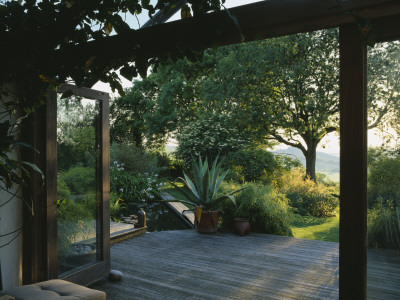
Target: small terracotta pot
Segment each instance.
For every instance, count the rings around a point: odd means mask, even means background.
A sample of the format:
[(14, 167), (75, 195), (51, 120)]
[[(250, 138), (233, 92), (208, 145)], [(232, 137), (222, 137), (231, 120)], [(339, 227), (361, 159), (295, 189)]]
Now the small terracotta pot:
[(202, 233), (214, 233), (217, 231), (218, 221), (219, 210), (215, 211), (203, 210), (201, 214), (201, 218), (199, 223), (196, 217), (195, 218), (195, 228), (197, 232)]
[(243, 236), (250, 233), (250, 227), (249, 220), (246, 218), (235, 218), (234, 221), (234, 229), (235, 233), (239, 235), (239, 236)]

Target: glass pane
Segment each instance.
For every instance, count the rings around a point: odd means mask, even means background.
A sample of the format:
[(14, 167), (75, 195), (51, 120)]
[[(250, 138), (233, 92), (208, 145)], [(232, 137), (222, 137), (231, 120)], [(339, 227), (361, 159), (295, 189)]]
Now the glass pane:
[(58, 210), (58, 254), (59, 274), (84, 267), (97, 261), (101, 249), (96, 245), (99, 234), (96, 230), (98, 219), (98, 211), (100, 199), (97, 176), (97, 170), (100, 160), (100, 150), (96, 133), (99, 120), (99, 105), (96, 100), (83, 99), (74, 96), (63, 99), (59, 97), (57, 105), (57, 138), (58, 172), (57, 176)]
[(400, 126), (400, 41), (393, 42), (376, 44), (373, 48), (368, 48), (368, 121), (371, 128), (368, 133), (368, 232), (368, 298), (385, 299), (400, 299), (400, 213), (399, 209), (400, 199), (400, 146), (399, 142)]

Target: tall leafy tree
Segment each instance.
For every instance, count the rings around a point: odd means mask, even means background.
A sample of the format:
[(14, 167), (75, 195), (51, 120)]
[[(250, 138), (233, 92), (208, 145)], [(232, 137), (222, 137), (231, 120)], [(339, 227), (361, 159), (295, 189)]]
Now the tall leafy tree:
[(216, 71), (205, 83), (204, 90), (207, 99), (217, 99), (226, 103), (228, 108), (241, 119), (245, 126), (250, 127), (256, 137), (260, 139), (272, 139), (281, 143), (300, 149), (306, 158), (306, 173), (312, 179), (316, 179), (315, 168), (317, 146), (326, 135), (337, 130), (339, 118), (338, 81), (339, 72), (337, 30), (327, 30), (290, 36), (235, 46), (226, 58), (220, 62)]
[(384, 142), (391, 143), (393, 140), (393, 136), (390, 132), (394, 129), (400, 137), (400, 47), (400, 41), (395, 41), (391, 42), (377, 44), (373, 47), (368, 49), (368, 129), (378, 128), (386, 138)]
[[(193, 63), (186, 59), (173, 62), (161, 67), (156, 74), (152, 74), (147, 80), (151, 80), (157, 87), (157, 94), (148, 92), (135, 85), (141, 92), (143, 99), (154, 102), (152, 118), (147, 120), (150, 127), (162, 134), (179, 130), (182, 124), (198, 119), (198, 115), (207, 112), (228, 114), (235, 122), (235, 126), (259, 143), (278, 142), (300, 149), (306, 158), (306, 173), (310, 178), (315, 180), (316, 149), (326, 135), (339, 130), (339, 63), (337, 30), (333, 29), (290, 36), (207, 50), (202, 61)], [(398, 61), (400, 48), (398, 43), (378, 45), (370, 51), (369, 64), (369, 128), (383, 127), (392, 123), (393, 117), (399, 110), (399, 80)]]

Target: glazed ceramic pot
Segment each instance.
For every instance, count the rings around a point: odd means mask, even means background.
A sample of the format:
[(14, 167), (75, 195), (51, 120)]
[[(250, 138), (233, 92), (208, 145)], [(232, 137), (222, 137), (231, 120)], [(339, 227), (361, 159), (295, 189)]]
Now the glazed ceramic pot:
[(250, 227), (249, 220), (246, 218), (235, 218), (234, 221), (234, 229), (235, 233), (239, 235), (239, 236), (243, 236), (250, 233)]

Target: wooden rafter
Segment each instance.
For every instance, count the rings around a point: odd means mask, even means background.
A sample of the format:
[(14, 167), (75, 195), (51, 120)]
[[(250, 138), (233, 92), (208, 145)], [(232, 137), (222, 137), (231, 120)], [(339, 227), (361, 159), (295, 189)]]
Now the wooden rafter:
[(249, 41), (333, 27), (354, 22), (358, 20), (380, 18), (378, 17), (400, 14), (400, 2), (395, 0), (351, 0), (344, 2), (337, 0), (271, 0), (251, 4), (230, 9), (229, 12), (223, 11), (208, 14), (193, 18), (181, 20), (132, 31), (79, 45), (66, 47), (56, 52), (56, 59), (67, 64), (71, 61), (76, 61), (76, 57), (82, 57), (83, 60), (93, 56), (99, 57), (99, 61), (105, 62), (116, 57), (140, 57), (144, 59), (177, 53), (184, 53), (189, 49), (204, 49), (216, 46), (238, 43), (244, 41)]

